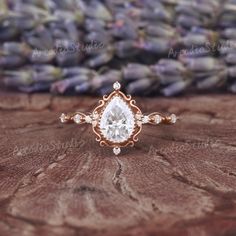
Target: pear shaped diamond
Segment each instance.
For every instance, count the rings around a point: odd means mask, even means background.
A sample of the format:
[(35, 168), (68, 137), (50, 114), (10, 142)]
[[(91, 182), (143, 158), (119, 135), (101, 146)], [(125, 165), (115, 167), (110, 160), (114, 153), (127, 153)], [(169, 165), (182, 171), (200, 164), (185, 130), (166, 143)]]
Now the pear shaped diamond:
[(134, 130), (135, 126), (135, 122), (133, 113), (128, 105), (124, 100), (123, 98), (119, 96), (114, 96), (111, 100), (106, 107), (101, 116), (100, 122), (99, 124), (102, 135), (109, 141), (116, 143), (121, 143), (128, 140), (131, 136)]

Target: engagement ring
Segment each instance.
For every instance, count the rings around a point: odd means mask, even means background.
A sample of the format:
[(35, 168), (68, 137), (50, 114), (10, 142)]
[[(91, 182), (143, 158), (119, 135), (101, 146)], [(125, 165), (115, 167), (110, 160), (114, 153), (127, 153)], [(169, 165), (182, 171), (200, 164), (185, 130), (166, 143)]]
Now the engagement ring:
[(71, 114), (63, 114), (59, 117), (62, 123), (71, 123), (82, 124), (87, 123), (92, 125), (92, 129), (96, 136), (96, 140), (100, 143), (101, 146), (105, 146), (112, 147), (115, 155), (120, 154), (122, 147), (133, 146), (138, 140), (138, 135), (142, 129), (142, 125), (147, 124), (155, 125), (164, 124), (172, 124), (176, 123), (177, 119), (175, 113), (169, 116), (165, 116), (157, 112), (152, 113), (145, 116), (140, 109), (135, 105), (136, 103), (130, 95), (126, 95), (120, 91), (121, 86), (119, 82), (115, 82), (113, 86), (114, 90), (111, 94), (103, 96), (103, 99), (99, 101), (99, 105), (90, 113), (86, 114), (78, 111)]

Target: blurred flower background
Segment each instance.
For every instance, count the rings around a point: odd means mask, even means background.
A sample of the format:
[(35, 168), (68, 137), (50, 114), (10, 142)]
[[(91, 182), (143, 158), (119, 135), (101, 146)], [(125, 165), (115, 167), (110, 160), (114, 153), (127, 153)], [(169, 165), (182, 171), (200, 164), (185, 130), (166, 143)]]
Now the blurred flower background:
[(114, 81), (120, 81), (127, 93), (144, 96), (153, 95), (173, 96), (186, 93), (211, 92), (226, 92), (236, 93), (236, 0), (76, 0), (0, 0), (0, 85), (9, 89), (28, 93), (35, 92), (50, 92), (54, 94), (88, 94), (99, 95), (111, 92)]

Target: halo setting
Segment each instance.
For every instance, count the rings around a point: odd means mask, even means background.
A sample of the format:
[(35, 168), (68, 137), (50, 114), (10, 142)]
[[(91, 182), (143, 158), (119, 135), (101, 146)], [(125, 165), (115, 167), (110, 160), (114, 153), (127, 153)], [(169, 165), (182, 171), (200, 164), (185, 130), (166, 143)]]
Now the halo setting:
[(84, 114), (80, 112), (76, 112), (71, 115), (67, 115), (63, 113), (60, 118), (62, 123), (72, 123), (81, 124), (85, 123), (92, 124), (92, 128), (97, 137), (96, 139), (100, 144), (102, 146), (108, 146), (113, 148), (113, 152), (115, 155), (119, 155), (121, 151), (121, 147), (134, 146), (134, 143), (138, 141), (137, 135), (141, 132), (143, 124), (150, 124), (157, 125), (162, 123), (165, 124), (174, 124), (178, 118), (173, 114), (170, 116), (164, 116), (159, 113), (155, 112), (148, 115), (143, 115), (141, 111), (135, 104), (135, 102), (130, 95), (126, 95), (120, 91), (121, 86), (119, 82), (115, 82), (113, 86), (114, 90), (111, 94), (103, 96), (102, 100), (99, 101), (99, 105), (94, 109), (92, 113), (88, 114)]

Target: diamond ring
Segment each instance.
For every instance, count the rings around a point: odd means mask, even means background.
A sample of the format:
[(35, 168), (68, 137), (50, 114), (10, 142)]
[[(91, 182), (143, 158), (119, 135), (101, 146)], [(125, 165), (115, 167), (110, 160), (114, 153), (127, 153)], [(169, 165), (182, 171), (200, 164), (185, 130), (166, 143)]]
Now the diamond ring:
[(178, 120), (175, 114), (168, 116), (164, 116), (157, 112), (154, 112), (148, 115), (144, 115), (139, 108), (135, 105), (136, 103), (130, 95), (126, 95), (120, 91), (121, 86), (119, 82), (113, 84), (114, 91), (108, 95), (104, 95), (102, 100), (99, 101), (99, 105), (90, 113), (86, 114), (81, 112), (76, 112), (72, 114), (63, 114), (59, 117), (62, 123), (71, 123), (82, 124), (87, 123), (92, 125), (92, 129), (96, 136), (96, 141), (98, 141), (101, 146), (107, 146), (112, 147), (115, 155), (119, 155), (121, 151), (121, 147), (134, 146), (134, 143), (138, 141), (137, 135), (141, 132), (143, 124), (150, 124), (154, 125), (163, 124), (173, 124)]

